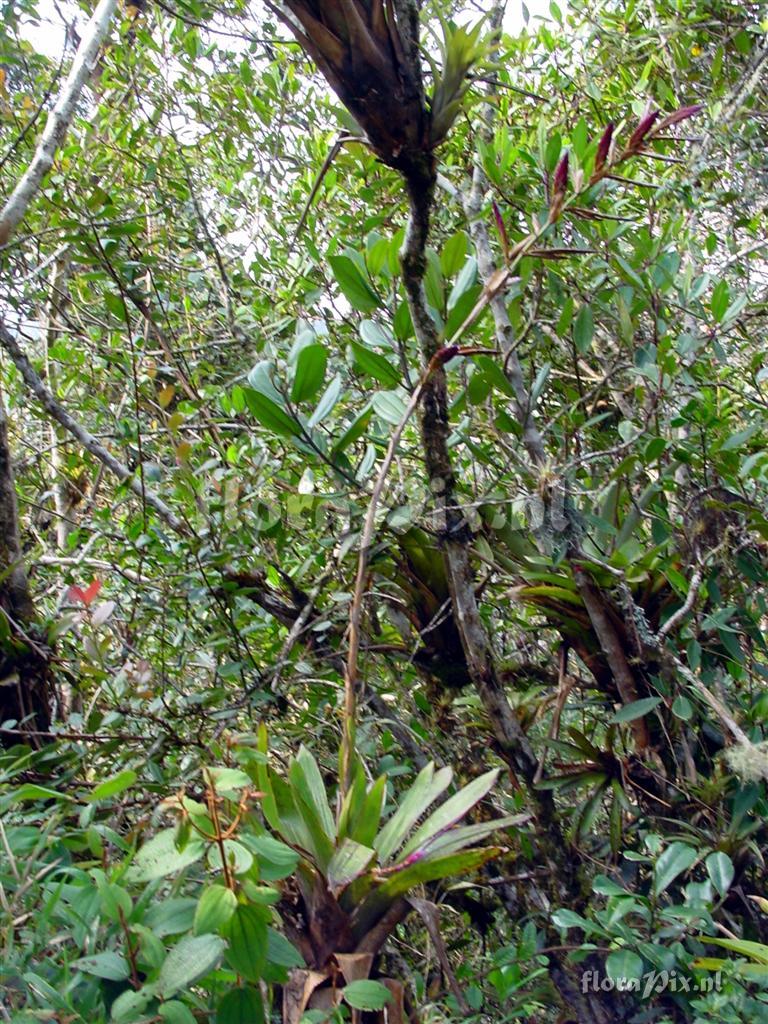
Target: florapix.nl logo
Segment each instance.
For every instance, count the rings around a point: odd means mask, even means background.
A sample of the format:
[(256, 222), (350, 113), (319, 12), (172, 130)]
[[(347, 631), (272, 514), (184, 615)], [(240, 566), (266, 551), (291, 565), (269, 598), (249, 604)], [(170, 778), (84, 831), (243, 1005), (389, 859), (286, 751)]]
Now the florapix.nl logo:
[(638, 994), (644, 1000), (663, 993), (677, 993), (704, 994), (721, 990), (722, 983), (721, 972), (716, 972), (700, 978), (695, 978), (674, 970), (651, 970), (641, 975), (630, 977), (612, 977), (595, 970), (586, 970), (581, 975), (581, 989), (582, 993), (593, 992), (609, 992), (614, 991)]

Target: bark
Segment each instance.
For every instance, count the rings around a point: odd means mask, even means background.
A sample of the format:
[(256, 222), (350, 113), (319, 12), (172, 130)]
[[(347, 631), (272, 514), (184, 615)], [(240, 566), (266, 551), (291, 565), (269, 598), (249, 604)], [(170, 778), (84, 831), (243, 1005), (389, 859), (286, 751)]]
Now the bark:
[[(426, 378), (423, 390), (421, 428), (429, 485), (435, 504), (436, 532), (443, 550), (454, 615), (465, 652), (469, 673), (489, 718), (500, 753), (517, 775), (532, 785), (536, 774), (537, 762), (528, 740), (508, 700), (497, 670), (489, 639), (478, 608), (470, 558), (471, 532), (456, 498), (456, 483), (447, 442), (449, 431), (446, 370), (441, 366)], [(416, 336), (421, 346), (425, 364), (429, 364), (441, 345), (436, 327), (428, 312), (423, 289), (423, 278), (426, 267), (426, 247), (436, 177), (432, 172), (407, 181), (410, 206), (410, 216), (401, 257), (404, 284)], [(531, 793), (539, 816), (552, 823), (554, 810), (549, 794)]]
[[(8, 432), (8, 422), (3, 400), (0, 394), (0, 726), (12, 719), (17, 724), (11, 728), (45, 733), (50, 727), (51, 713), (51, 694), (49, 682), (48, 650), (35, 635), (35, 613), (24, 563), (19, 524), (15, 486)], [(0, 728), (0, 741), (18, 742), (18, 735), (4, 737)]]

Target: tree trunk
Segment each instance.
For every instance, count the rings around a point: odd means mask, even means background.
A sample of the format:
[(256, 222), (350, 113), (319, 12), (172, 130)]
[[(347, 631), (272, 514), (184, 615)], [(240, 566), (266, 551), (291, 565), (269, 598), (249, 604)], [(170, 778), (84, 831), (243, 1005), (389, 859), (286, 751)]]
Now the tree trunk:
[(18, 741), (18, 734), (3, 730), (28, 730), (35, 745), (39, 745), (39, 736), (34, 734), (49, 731), (51, 716), (51, 691), (49, 681), (49, 656), (47, 648), (35, 636), (34, 609), (22, 555), (15, 487), (8, 434), (8, 422), (4, 404), (0, 394), (0, 742), (8, 745)]

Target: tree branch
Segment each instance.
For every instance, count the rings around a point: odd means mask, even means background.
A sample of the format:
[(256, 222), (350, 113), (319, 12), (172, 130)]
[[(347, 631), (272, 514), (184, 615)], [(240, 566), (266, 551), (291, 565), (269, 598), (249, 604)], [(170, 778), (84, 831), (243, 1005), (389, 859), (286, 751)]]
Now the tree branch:
[(4, 322), (0, 318), (0, 347), (5, 350), (18, 370), (27, 386), (49, 415), (74, 437), (96, 458), (119, 479), (126, 482), (131, 491), (155, 510), (162, 520), (178, 534), (186, 536), (191, 532), (188, 525), (174, 513), (164, 501), (137, 480), (130, 468), (116, 458), (87, 430), (78, 423), (58, 402), (44, 384)]
[(56, 152), (63, 142), (73, 117), (84, 86), (91, 74), (117, 5), (117, 0), (101, 0), (86, 26), (68, 76), (53, 108), (50, 113), (31, 162), (0, 212), (0, 247), (7, 243), (26, 212), (43, 179), (52, 166)]

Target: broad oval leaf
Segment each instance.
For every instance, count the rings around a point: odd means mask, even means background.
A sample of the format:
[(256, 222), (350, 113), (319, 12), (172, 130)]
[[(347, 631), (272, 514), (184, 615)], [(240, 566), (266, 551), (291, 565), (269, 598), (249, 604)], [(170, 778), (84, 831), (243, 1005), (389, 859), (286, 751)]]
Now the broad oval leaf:
[(267, 908), (256, 906), (240, 904), (224, 928), (223, 933), (228, 941), (226, 959), (230, 966), (249, 981), (256, 982), (261, 978), (266, 961), (268, 932), (267, 923), (271, 916)]
[(374, 980), (358, 980), (350, 983), (344, 988), (343, 993), (344, 1000), (355, 1009), (375, 1011), (382, 1010), (393, 996), (386, 986)]
[(727, 854), (721, 851), (716, 851), (707, 857), (705, 864), (709, 878), (720, 896), (724, 896), (730, 887), (735, 874), (733, 862)]
[(133, 882), (149, 882), (179, 871), (200, 859), (205, 851), (205, 844), (198, 836), (192, 836), (182, 851), (175, 846), (176, 836), (176, 828), (168, 828), (160, 832), (141, 847), (126, 873), (126, 880)]
[(229, 921), (237, 906), (237, 897), (230, 889), (222, 885), (212, 885), (203, 891), (196, 908), (194, 920), (194, 930), (197, 935), (215, 932)]
[(197, 936), (185, 936), (168, 954), (161, 968), (156, 987), (157, 994), (162, 998), (167, 998), (189, 987), (216, 967), (220, 961), (227, 944), (218, 935), (206, 934)]
[(264, 1024), (265, 1018), (262, 996), (258, 988), (249, 985), (241, 988), (234, 988), (223, 996), (218, 1005), (216, 1015), (217, 1024)]
[(643, 976), (644, 964), (642, 958), (637, 954), (627, 949), (614, 950), (607, 958), (605, 968), (607, 977), (611, 979), (619, 986), (628, 987), (631, 982), (639, 980)]
[(72, 968), (82, 971), (93, 976), (112, 981), (122, 981), (130, 977), (130, 967), (125, 957), (113, 951), (109, 951), (80, 958), (71, 964)]
[(682, 873), (688, 870), (696, 860), (698, 855), (696, 850), (687, 844), (680, 842), (672, 842), (661, 854), (656, 864), (654, 872), (654, 890), (657, 895), (665, 891), (672, 882)]

